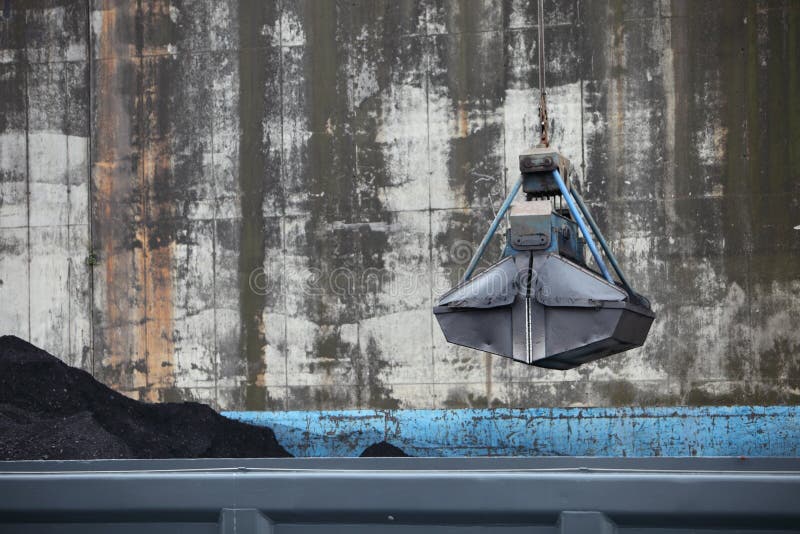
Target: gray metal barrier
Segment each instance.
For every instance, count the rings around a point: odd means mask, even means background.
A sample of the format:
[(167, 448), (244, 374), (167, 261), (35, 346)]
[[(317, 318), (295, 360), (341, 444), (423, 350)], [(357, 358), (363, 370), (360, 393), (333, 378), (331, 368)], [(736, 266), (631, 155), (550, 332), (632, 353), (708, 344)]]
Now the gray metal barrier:
[(320, 458), (277, 460), (145, 460), (42, 462), (0, 462), (0, 532), (79, 533), (367, 533), (559, 533), (800, 532), (800, 458), (555, 458)]

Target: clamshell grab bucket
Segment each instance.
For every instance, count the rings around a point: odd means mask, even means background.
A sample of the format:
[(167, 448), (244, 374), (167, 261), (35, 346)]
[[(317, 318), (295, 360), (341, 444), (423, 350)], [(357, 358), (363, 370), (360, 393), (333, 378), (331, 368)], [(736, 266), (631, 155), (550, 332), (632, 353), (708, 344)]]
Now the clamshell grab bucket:
[(644, 343), (655, 315), (646, 307), (628, 302), (625, 291), (589, 270), (555, 254), (533, 256), (533, 268), (528, 275), (528, 254), (522, 253), (502, 260), (472, 279), (443, 295), (433, 311), (448, 342), (508, 357), (527, 364), (556, 369), (568, 369), (593, 360), (640, 346)]

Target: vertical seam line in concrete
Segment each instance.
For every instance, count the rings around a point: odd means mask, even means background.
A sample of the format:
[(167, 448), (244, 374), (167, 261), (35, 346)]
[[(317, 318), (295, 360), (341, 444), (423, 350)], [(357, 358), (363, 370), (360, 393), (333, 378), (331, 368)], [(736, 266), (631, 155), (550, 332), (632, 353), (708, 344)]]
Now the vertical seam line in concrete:
[[(359, 378), (360, 377), (356, 376), (354, 385), (352, 386), (356, 388), (356, 409), (360, 410), (365, 408), (364, 398)], [(363, 354), (361, 343), (361, 321), (357, 319), (355, 323), (356, 325), (356, 354)], [(372, 396), (368, 387), (368, 395), (370, 404), (372, 400)], [(369, 369), (369, 360), (368, 360), (366, 373), (369, 378)], [(369, 379), (368, 377), (366, 382), (369, 383)]]
[(283, 402), (284, 410), (288, 410), (288, 306), (286, 275), (286, 189), (285, 163), (284, 159), (285, 149), (284, 126), (284, 96), (283, 19), (284, 2), (278, 1), (278, 27), (279, 37), (278, 41), (279, 65), (279, 95), (280, 101), (279, 105), (280, 115), (280, 168), (282, 197), (281, 202), (281, 219), (280, 223), (281, 237), (282, 270), (283, 314), (283, 341), (284, 363), (284, 397)]
[(433, 243), (434, 239), (432, 225), (432, 182), (430, 120), (430, 105), (429, 101), (430, 85), (430, 59), (432, 40), (428, 34), (428, 26), (429, 6), (425, 6), (424, 49), (423, 57), (425, 72), (426, 132), (426, 146), (428, 193), (428, 206), (429, 240), (428, 244), (429, 260), (428, 268), (429, 274), (429, 306), (430, 310), (429, 321), (431, 369), (433, 406), (435, 408), (437, 404), (436, 385), (436, 359), (434, 338), (435, 334), (435, 328), (432, 310), (434, 303)]
[[(65, 125), (67, 129), (67, 135), (65, 135), (66, 153), (65, 157), (66, 161), (65, 172), (67, 195), (67, 215), (66, 234), (67, 250), (71, 250), (71, 211), (72, 207), (71, 188), (70, 155), (69, 143), (70, 135), (70, 100), (69, 95), (70, 77), (69, 72), (65, 66), (64, 80), (65, 86), (65, 114), (66, 118)], [(67, 354), (72, 365), (76, 363), (73, 359), (72, 344), (72, 308), (71, 304), (72, 286), (72, 270), (71, 266), (72, 262), (68, 254), (67, 256), (67, 322), (66, 326), (67, 332)]]
[[(585, 145), (584, 104), (584, 80), (583, 76), (585, 63), (582, 53), (579, 57), (579, 61), (581, 65), (579, 69), (580, 109), (580, 130), (581, 152), (581, 174), (578, 180), (579, 185), (582, 180), (585, 185), (586, 181)], [(582, 45), (584, 44), (584, 28), (582, 22), (580, 11), (580, 0), (576, 2), (577, 9), (576, 22), (579, 32), (578, 42)]]
[[(214, 401), (216, 409), (220, 409), (218, 381), (219, 383), (219, 361), (218, 338), (217, 311), (217, 292), (216, 281), (217, 273), (216, 269), (217, 263), (217, 256), (216, 243), (217, 239), (218, 191), (216, 176), (215, 157), (215, 142), (214, 131), (215, 117), (214, 108), (213, 81), (211, 81), (209, 88), (211, 93), (210, 97), (212, 104), (210, 120), (210, 133), (211, 153), (210, 157), (211, 163), (211, 176), (213, 196), (212, 225), (212, 302), (213, 342), (213, 362), (212, 364), (214, 376)], [(211, 55), (213, 65), (213, 59), (216, 55)]]
[(581, 171), (583, 180), (585, 181), (585, 171), (586, 167), (585, 162), (585, 141), (584, 137), (585, 133), (584, 126), (584, 93), (583, 82), (584, 82), (582, 74), (579, 78), (580, 90), (580, 100), (581, 98), (580, 109), (581, 130), (580, 134), (581, 142)]
[[(747, 331), (749, 336), (751, 359), (751, 372), (760, 365), (761, 356), (756, 347), (753, 326), (753, 309), (752, 250), (746, 255), (745, 268), (746, 292), (748, 323)], [(749, 114), (747, 105), (748, 83), (754, 82), (744, 75), (741, 90), (741, 102), (744, 118), (744, 136), (739, 136), (743, 145), (740, 152), (748, 156), (747, 164), (743, 165), (743, 172), (746, 177), (745, 181), (748, 185), (752, 177), (751, 173), (752, 167), (748, 160), (753, 156), (749, 153), (750, 127)], [(757, 45), (758, 20), (750, 8), (747, 13), (747, 24), (751, 24), (744, 30), (746, 38), (756, 34), (755, 44)], [(747, 38), (745, 46), (749, 47), (753, 45), (753, 40)], [(748, 234), (753, 235), (749, 223), (745, 229)], [(743, 58), (747, 62), (750, 58), (750, 54), (748, 49), (747, 57)], [(745, 66), (745, 73), (749, 67)], [(749, 29), (755, 27), (755, 31)], [(749, 22), (752, 17), (752, 24)]]
[[(504, 94), (503, 103), (503, 124), (502, 133), (503, 155), (503, 181), (504, 199), (508, 194), (508, 173), (507, 146), (506, 139), (507, 141), (506, 131), (507, 127), (505, 109), (506, 104), (505, 93), (507, 93), (508, 87), (508, 81), (505, 77), (505, 72), (504, 70), (503, 89)], [(505, 40), (509, 32), (509, 28), (501, 28), (500, 34), (502, 42), (501, 57), (502, 55), (503, 65), (506, 65), (506, 47)], [(505, 16), (504, 5), (501, 4), (501, 20), (504, 24), (506, 19)], [(498, 205), (498, 210), (501, 208)]]
[[(92, 134), (93, 127), (92, 122), (93, 98), (92, 74), (93, 64), (93, 55), (91, 35), (91, 17), (93, 5), (93, 0), (87, 0), (86, 27), (88, 105), (87, 114), (87, 171), (88, 176), (87, 193), (87, 230), (89, 250), (93, 253), (93, 212), (92, 193), (93, 189)], [(94, 326), (94, 265), (87, 265), (89, 269), (89, 339), (91, 374), (95, 376)]]
[(25, 60), (24, 65), (25, 71), (24, 75), (25, 95), (25, 154), (26, 176), (26, 240), (27, 260), (26, 264), (27, 272), (27, 337), (29, 342), (32, 341), (31, 336), (31, 283), (30, 279), (31, 255), (30, 206), (30, 156), (29, 143), (30, 121), (30, 101), (28, 77), (30, 68), (27, 55), (27, 42), (26, 44)]
[[(149, 350), (148, 343), (148, 271), (147, 267), (149, 231), (150, 216), (148, 203), (149, 187), (147, 180), (145, 166), (145, 159), (147, 155), (147, 146), (148, 142), (144, 140), (144, 101), (145, 97), (144, 80), (144, 59), (140, 50), (137, 54), (139, 77), (137, 92), (138, 100), (136, 107), (136, 124), (140, 131), (138, 138), (140, 143), (138, 148), (140, 165), (138, 170), (141, 184), (140, 199), (142, 210), (141, 218), (143, 242), (142, 249), (141, 271), (143, 278), (143, 295), (142, 322), (144, 345), (143, 355), (145, 373), (144, 396), (148, 395), (150, 387), (149, 373), (150, 369), (147, 360)], [(137, 17), (141, 17), (141, 2), (137, 9)]]

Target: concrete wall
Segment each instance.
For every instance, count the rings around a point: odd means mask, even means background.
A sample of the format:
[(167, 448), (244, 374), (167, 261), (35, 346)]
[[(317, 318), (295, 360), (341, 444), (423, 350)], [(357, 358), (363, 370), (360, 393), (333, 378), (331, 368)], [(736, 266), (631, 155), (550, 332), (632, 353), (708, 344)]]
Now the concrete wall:
[(0, 15), (0, 330), (31, 340), (123, 392), (147, 400), (196, 399), (224, 409), (272, 410), (799, 403), (800, 393), (800, 201), (800, 4), (791, 1), (723, 2), (566, 0), (546, 3), (546, 34), (553, 140), (580, 168), (583, 191), (638, 290), (650, 296), (658, 315), (646, 347), (568, 372), (540, 370), (445, 344), (431, 314), (432, 300), (456, 281), (515, 174), (516, 155), (535, 140), (537, 67), (536, 4), (518, 0), (419, 1), (9, 0)]

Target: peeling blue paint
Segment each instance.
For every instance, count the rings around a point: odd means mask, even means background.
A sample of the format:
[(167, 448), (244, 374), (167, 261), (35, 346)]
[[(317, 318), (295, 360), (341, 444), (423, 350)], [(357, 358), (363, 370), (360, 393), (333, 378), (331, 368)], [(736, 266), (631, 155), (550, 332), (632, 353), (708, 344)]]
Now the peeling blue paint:
[(370, 410), (253, 412), (223, 412), (227, 417), (258, 425), (268, 425), (274, 429), (279, 440), (293, 455), (306, 457), (332, 456), (336, 457), (357, 456), (370, 444), (385, 440), (416, 456), (610, 456), (614, 457), (687, 456), (772, 456), (791, 457), (800, 455), (800, 406), (732, 406), (724, 407), (591, 408), (570, 408), (427, 410), (374, 411)]

